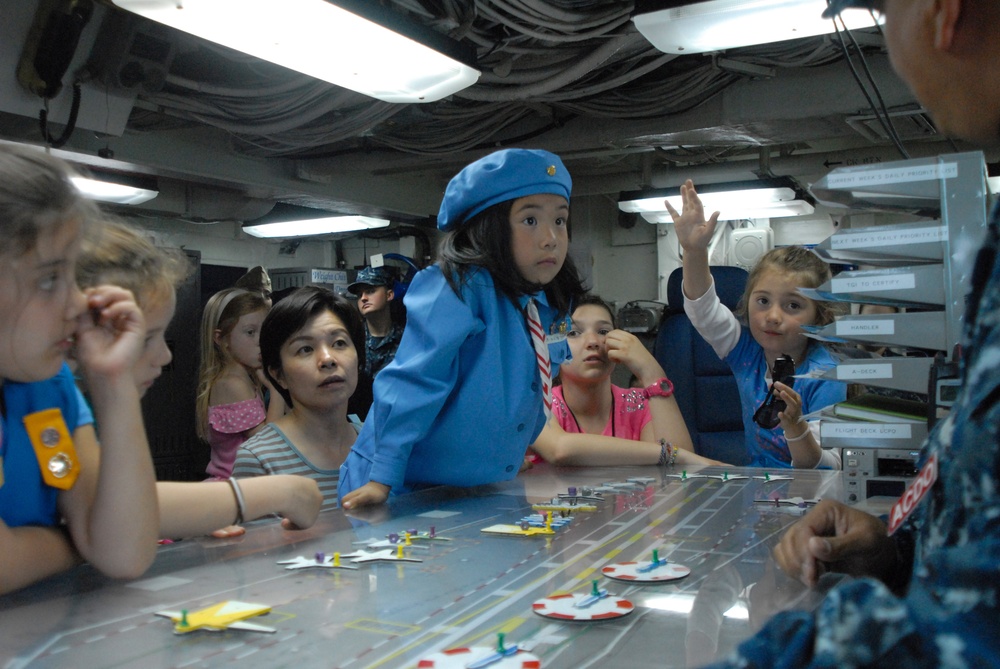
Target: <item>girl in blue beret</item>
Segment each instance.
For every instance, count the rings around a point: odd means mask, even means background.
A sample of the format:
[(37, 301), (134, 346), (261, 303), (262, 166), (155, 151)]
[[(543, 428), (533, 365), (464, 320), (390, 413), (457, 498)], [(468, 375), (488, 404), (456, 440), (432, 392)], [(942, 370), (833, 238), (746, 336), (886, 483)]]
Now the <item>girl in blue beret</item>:
[(416, 274), (404, 298), (408, 319), (396, 358), (378, 374), (374, 386), (374, 402), (360, 435), (341, 468), (338, 495), (345, 509), (381, 503), (390, 495), (433, 484), (471, 486), (513, 479), (521, 468), (527, 448), (540, 433), (550, 411), (552, 370), (570, 356), (566, 338), (570, 305), (583, 291), (578, 274), (567, 254), (571, 178), (558, 156), (542, 150), (509, 149), (495, 152), (465, 167), (448, 185), (438, 215), (438, 228), (448, 233), (441, 243), (439, 262)]

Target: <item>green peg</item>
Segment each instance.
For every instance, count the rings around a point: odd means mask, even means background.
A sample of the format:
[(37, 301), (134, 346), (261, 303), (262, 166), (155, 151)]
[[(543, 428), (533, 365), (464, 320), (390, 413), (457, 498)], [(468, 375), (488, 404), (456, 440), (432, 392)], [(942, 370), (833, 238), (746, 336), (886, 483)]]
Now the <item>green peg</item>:
[(686, 480), (687, 478), (687, 474), (686, 470), (682, 470), (682, 480)]
[(769, 473), (765, 472), (765, 481), (770, 481), (770, 478)]
[(181, 609), (181, 619), (179, 625), (182, 627), (186, 627), (190, 625), (187, 618), (188, 614), (188, 609)]
[(653, 549), (652, 554), (652, 560), (653, 564), (659, 564), (658, 551), (657, 549)]
[(505, 635), (503, 632), (499, 632), (497, 636), (498, 636), (497, 647), (497, 652), (504, 655), (505, 651), (504, 641)]
[(596, 597), (600, 596), (600, 592), (598, 586), (598, 580), (593, 580), (592, 583), (592, 590), (591, 595), (595, 596)]
[(728, 472), (724, 472), (723, 475), (723, 481), (728, 481)]

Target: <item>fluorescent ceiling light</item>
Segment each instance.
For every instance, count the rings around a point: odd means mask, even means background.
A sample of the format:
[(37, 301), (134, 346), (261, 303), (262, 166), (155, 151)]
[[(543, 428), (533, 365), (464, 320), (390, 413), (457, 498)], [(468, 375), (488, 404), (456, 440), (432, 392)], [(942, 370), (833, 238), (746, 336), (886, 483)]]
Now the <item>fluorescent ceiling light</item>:
[(76, 188), (87, 198), (103, 202), (127, 205), (134, 205), (146, 202), (158, 196), (158, 191), (152, 183), (145, 187), (100, 179), (84, 177), (72, 177), (71, 180)]
[[(834, 20), (821, 18), (827, 6), (826, 0), (668, 0), (659, 2), (637, 2), (633, 21), (641, 34), (661, 52), (677, 54), (701, 53), (820, 35), (835, 32)], [(875, 26), (869, 12), (846, 12), (840, 16), (849, 30)]]
[(373, 2), (314, 0), (112, 0), (118, 7), (199, 37), (387, 102), (429, 102), (436, 101), (474, 84), (481, 73), (461, 61), (463, 45), (416, 24), (403, 24), (402, 18), (385, 11)]
[(278, 204), (271, 212), (262, 218), (244, 223), (242, 227), (243, 231), (253, 236), (264, 238), (287, 238), (347, 232), (386, 227), (391, 223), (386, 219), (356, 215), (336, 215), (314, 209), (290, 205)]
[[(767, 179), (695, 186), (707, 216), (716, 211), (720, 212), (719, 220), (731, 220), (776, 218), (810, 214), (814, 212), (813, 201), (789, 178), (782, 177)], [(679, 213), (683, 207), (679, 188), (623, 192), (618, 203), (621, 211), (641, 214), (649, 223), (672, 223), (672, 219), (663, 202), (668, 201)]]

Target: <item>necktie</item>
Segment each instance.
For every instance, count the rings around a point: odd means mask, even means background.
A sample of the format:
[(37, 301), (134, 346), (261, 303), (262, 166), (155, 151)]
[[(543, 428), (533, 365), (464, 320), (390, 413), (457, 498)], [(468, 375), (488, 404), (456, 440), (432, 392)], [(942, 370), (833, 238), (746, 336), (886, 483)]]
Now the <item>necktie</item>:
[(545, 333), (541, 325), (539, 314), (534, 299), (529, 299), (526, 310), (526, 322), (531, 337), (542, 386), (544, 407), (546, 418), (550, 418), (552, 401), (551, 365), (548, 347), (545, 341)]

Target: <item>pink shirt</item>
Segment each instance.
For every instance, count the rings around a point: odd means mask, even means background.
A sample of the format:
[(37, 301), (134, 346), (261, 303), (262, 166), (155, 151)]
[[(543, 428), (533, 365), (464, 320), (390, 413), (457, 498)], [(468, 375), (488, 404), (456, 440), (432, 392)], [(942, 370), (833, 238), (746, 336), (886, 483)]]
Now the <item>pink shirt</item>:
[[(640, 441), (642, 430), (652, 419), (648, 402), (639, 388), (622, 388), (612, 385), (612, 394), (614, 402), (609, 421), (601, 435)], [(578, 433), (582, 432), (574, 416), (565, 402), (561, 386), (556, 386), (553, 390), (553, 413), (562, 429), (568, 433)]]
[(266, 421), (266, 410), (262, 399), (259, 395), (254, 398), (231, 404), (209, 406), (208, 412), (209, 434), (209, 442), (211, 449), (210, 461), (205, 471), (212, 477), (218, 479), (226, 479), (230, 477), (238, 448), (248, 437), (245, 432)]

